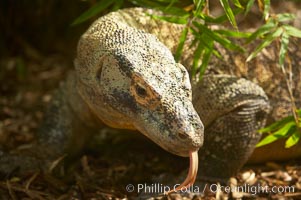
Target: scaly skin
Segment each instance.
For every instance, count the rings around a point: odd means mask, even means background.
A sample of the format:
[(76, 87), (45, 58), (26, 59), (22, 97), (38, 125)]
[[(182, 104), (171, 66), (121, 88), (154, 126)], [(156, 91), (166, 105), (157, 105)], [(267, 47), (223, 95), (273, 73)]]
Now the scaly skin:
[(150, 34), (140, 30), (130, 27), (126, 22), (132, 22), (121, 12), (112, 13), (97, 20), (81, 38), (79, 42), (77, 58), (75, 63), (75, 67), (78, 74), (78, 90), (80, 95), (95, 114), (99, 118), (106, 124), (115, 128), (124, 128), (137, 129), (156, 143), (168, 151), (181, 156), (188, 156), (189, 151), (198, 149), (203, 144), (203, 125), (199, 117), (192, 104), (191, 87), (188, 74), (185, 68), (181, 64), (176, 63), (169, 49), (162, 44), (157, 38)]
[[(196, 150), (202, 146), (204, 137), (204, 145), (200, 150), (200, 175), (203, 179), (216, 180), (224, 180), (235, 174), (248, 159), (261, 136), (255, 131), (265, 125), (266, 121), (271, 122), (289, 114), (289, 100), (283, 75), (275, 63), (276, 51), (272, 49), (268, 49), (247, 65), (245, 61), (245, 55), (234, 52), (229, 52), (221, 47), (217, 46), (225, 60), (216, 59), (212, 60), (202, 81), (197, 83), (190, 84), (188, 72), (190, 71), (194, 49), (189, 47), (189, 43), (193, 38), (189, 34), (180, 63), (176, 63), (172, 55), (176, 49), (183, 26), (152, 19), (144, 12), (154, 13), (155, 11), (138, 8), (133, 8), (110, 13), (94, 22), (84, 35), (80, 38), (75, 65), (76, 73), (71, 73), (66, 83), (59, 90), (48, 112), (45, 122), (40, 131), (40, 141), (36, 148), (42, 151), (48, 150), (44, 160), (50, 160), (66, 154), (66, 160), (71, 160), (78, 156), (94, 131), (106, 125), (116, 128), (129, 129), (137, 129), (167, 151), (182, 156), (188, 156), (189, 151)], [(299, 68), (294, 66), (294, 92), (299, 107), (301, 96), (301, 74)], [(293, 66), (300, 65), (300, 53), (296, 47), (300, 46), (300, 40), (295, 40), (290, 51), (293, 55), (292, 60)], [(300, 144), (295, 152), (294, 157), (301, 155)], [(274, 156), (262, 156), (261, 161), (266, 161)], [(278, 148), (280, 152), (285, 152), (283, 148)], [(4, 167), (0, 167), (0, 171), (5, 171)], [(284, 154), (283, 158), (290, 158)]]

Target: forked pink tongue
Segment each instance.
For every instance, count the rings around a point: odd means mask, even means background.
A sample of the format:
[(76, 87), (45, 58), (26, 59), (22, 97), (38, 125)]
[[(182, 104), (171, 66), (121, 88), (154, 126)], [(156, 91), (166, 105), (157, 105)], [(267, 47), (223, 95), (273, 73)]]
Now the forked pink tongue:
[(176, 192), (182, 189), (182, 188), (184, 189), (189, 187), (193, 185), (196, 179), (198, 168), (198, 152), (197, 150), (195, 151), (190, 151), (189, 153), (190, 161), (190, 165), (188, 174), (184, 182), (174, 189), (167, 192), (166, 194), (173, 193), (171, 192)]

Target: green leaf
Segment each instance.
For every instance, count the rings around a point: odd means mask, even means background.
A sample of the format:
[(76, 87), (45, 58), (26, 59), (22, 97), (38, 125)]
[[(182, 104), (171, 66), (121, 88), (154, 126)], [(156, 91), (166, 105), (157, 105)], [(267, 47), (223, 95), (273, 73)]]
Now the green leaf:
[[(190, 43), (189, 48), (192, 48), (198, 44), (198, 38), (196, 37), (194, 37), (193, 41)], [(190, 29), (192, 32), (191, 28)]]
[(211, 45), (211, 48), (205, 48), (205, 49), (202, 59), (202, 63), (200, 67), (200, 74), (199, 76), (200, 80), (201, 80), (205, 72), (207, 67), (210, 60), (211, 55), (213, 50), (213, 41), (210, 41), (209, 45)]
[(283, 27), (287, 33), (289, 35), (294, 37), (298, 37), (301, 38), (301, 30), (298, 29), (292, 26), (288, 25), (284, 25)]
[(280, 22), (285, 22), (290, 21), (294, 19), (295, 19), (295, 15), (294, 14), (286, 13), (280, 13), (282, 14), (277, 14), (276, 18), (277, 16), (277, 21)]
[[(293, 116), (288, 116), (274, 123), (269, 126), (259, 130), (260, 133), (269, 133), (274, 132), (274, 133), (267, 136), (261, 141), (257, 145), (257, 146), (261, 146), (267, 144), (268, 144), (280, 138), (289, 137), (286, 142), (286, 143), (285, 147), (288, 148), (294, 145), (300, 140), (300, 135), (301, 135), (300, 131), (301, 123), (299, 120), (299, 125), (297, 125), (295, 120)], [(300, 121), (301, 119), (301, 109), (297, 109), (299, 110), (296, 110), (297, 115)]]
[[(204, 74), (210, 60), (211, 55), (214, 50), (214, 45), (213, 47), (214, 41), (208, 35), (204, 34), (202, 34), (200, 38), (199, 36), (199, 43), (198, 48), (196, 51), (196, 52), (198, 54), (194, 56), (194, 67), (199, 69), (199, 78), (201, 79)], [(200, 66), (198, 66), (198, 62), (200, 60), (200, 56), (199, 56), (202, 52), (202, 59), (201, 57), (202, 62)], [(197, 51), (201, 51), (199, 52), (197, 52)], [(196, 64), (195, 61), (196, 61), (197, 61)], [(195, 73), (194, 74), (195, 76)]]
[(178, 62), (181, 56), (185, 42), (187, 37), (188, 31), (189, 30), (188, 27), (185, 27), (181, 34), (180, 38), (179, 41), (180, 39), (175, 55), (175, 60)]
[[(190, 28), (191, 32), (193, 33), (194, 37), (198, 39), (204, 47), (208, 48), (212, 48), (207, 44), (207, 41), (211, 41), (213, 39), (205, 33), (203, 33), (203, 31), (199, 33), (198, 31), (193, 28)], [(212, 53), (217, 57), (221, 59), (222, 57), (219, 53), (218, 51), (213, 48), (212, 47), (213, 52)]]
[(79, 24), (100, 13), (114, 3), (116, 1), (106, 0), (102, 0), (98, 2), (92, 7), (82, 14), (77, 18), (74, 21), (71, 25), (72, 26)]
[(250, 9), (253, 7), (255, 0), (248, 0), (247, 7), (246, 5), (245, 16), (248, 12), (249, 14)]
[(258, 132), (261, 133), (266, 133), (276, 131), (276, 130), (281, 128), (282, 127), (286, 124), (294, 120), (293, 116), (290, 116), (286, 117), (266, 127), (259, 130)]
[(226, 14), (229, 20), (229, 21), (235, 29), (238, 29), (234, 14), (233, 13), (233, 12), (229, 4), (228, 0), (220, 0), (220, 2), (222, 6), (223, 7)]
[(224, 22), (228, 20), (226, 19), (228, 19), (226, 15), (223, 15), (216, 18), (209, 16), (203, 13), (200, 13), (196, 14), (195, 12), (195, 15), (196, 17), (201, 19), (205, 21), (207, 23), (214, 23), (219, 24)]
[(223, 56), (216, 50), (214, 48), (212, 53), (218, 58), (222, 60), (223, 58)]
[(279, 139), (280, 138), (281, 138), (280, 136), (276, 136), (272, 134), (267, 136), (259, 142), (256, 146), (257, 148), (271, 143)]
[(249, 38), (251, 34), (252, 33), (242, 32), (237, 31), (225, 30), (226, 29), (222, 30), (221, 29), (219, 30), (215, 30), (215, 32), (221, 34), (219, 35), (224, 35), (228, 37), (239, 38)]
[(270, 0), (264, 0), (264, 8), (263, 15), (265, 20), (267, 20), (269, 18), (270, 4)]
[(233, 4), (237, 7), (243, 9), (244, 9), (240, 2), (238, 1), (240, 0), (232, 0)]
[(260, 147), (264, 145), (269, 144), (275, 141), (280, 138), (286, 137), (290, 132), (294, 131), (295, 123), (294, 121), (293, 121), (286, 124), (278, 130), (272, 134), (271, 134), (267, 136), (259, 142), (256, 146), (256, 147)]
[(286, 54), (288, 49), (289, 40), (289, 36), (285, 31), (282, 35), (281, 40), (281, 44), (279, 54), (279, 65), (282, 67), (284, 67), (284, 62)]
[[(228, 19), (227, 15), (225, 14), (222, 15), (215, 18), (207, 15), (203, 13), (200, 13), (196, 14), (196, 12), (194, 16), (201, 19), (205, 21), (206, 24), (210, 23), (219, 24), (226, 22)], [(233, 10), (234, 15), (240, 14), (239, 13), (243, 10), (241, 9), (236, 8), (234, 9)]]
[[(206, 42), (206, 40), (207, 38), (208, 39), (207, 34), (203, 32), (199, 32), (193, 28), (190, 29), (195, 38), (199, 39), (198, 40), (204, 47), (209, 48), (210, 48)], [(211, 40), (212, 40), (210, 37), (208, 38)], [(206, 37), (206, 39), (204, 39), (205, 37)]]
[(206, 3), (205, 0), (194, 0), (193, 3), (194, 1), (195, 9), (195, 13), (194, 13), (196, 16), (200, 14), (202, 11), (204, 7), (204, 3)]
[(164, 8), (163, 6), (162, 10), (165, 14), (174, 15), (174, 16), (183, 17), (189, 17), (190, 13), (185, 10), (181, 8), (173, 7), (171, 7), (163, 9)]
[(199, 64), (199, 62), (201, 58), (201, 56), (204, 50), (204, 46), (202, 42), (200, 41), (198, 44), (198, 45), (194, 53), (193, 61), (192, 72), (192, 77), (195, 77)]
[(192, 23), (199, 29), (199, 32), (207, 34), (207, 35), (215, 41), (219, 43), (226, 48), (232, 50), (237, 50), (244, 51), (244, 49), (242, 47), (235, 44), (229, 40), (221, 36), (215, 32), (211, 30), (205, 26), (199, 23), (195, 22)]
[(295, 126), (295, 130), (291, 136), (287, 139), (285, 144), (285, 148), (289, 148), (293, 146), (298, 143), (298, 142), (300, 139), (300, 137), (301, 133), (299, 132), (298, 131), (296, 127)]
[(124, 4), (124, 0), (116, 0), (113, 2), (115, 2), (111, 10), (112, 11), (116, 11), (120, 9), (123, 5)]
[(166, 8), (167, 10), (171, 8), (177, 8), (173, 6), (177, 1), (178, 3), (178, 0), (168, 0), (166, 1), (170, 3), (169, 4)]
[(276, 26), (275, 21), (271, 20), (270, 19), (267, 23), (259, 28), (253, 33), (252, 34), (248, 39), (246, 42), (248, 43), (259, 37), (260, 37), (267, 33), (272, 31), (275, 27)]
[(163, 13), (173, 15), (178, 17), (182, 17), (185, 15), (189, 14), (188, 12), (181, 8), (172, 5), (179, 1), (177, 0), (159, 0), (155, 1), (149, 0), (128, 0), (133, 4), (141, 7), (145, 7), (162, 11)]
[(187, 22), (189, 15), (183, 17), (173, 16), (165, 16), (151, 15), (152, 18), (155, 19), (161, 20), (177, 24), (187, 24)]
[(174, 4), (175, 3), (179, 1), (177, 0), (155, 0), (162, 3)]
[[(198, 45), (194, 53), (193, 62), (192, 73), (192, 77), (195, 77), (196, 74), (198, 69), (199, 69), (199, 78), (201, 79), (203, 75), (204, 74), (210, 60), (212, 53), (218, 57), (219, 58), (221, 57), (218, 52), (214, 49), (214, 40), (206, 34), (204, 33), (201, 34), (196, 31), (195, 29), (191, 28), (192, 33), (198, 40)], [(202, 62), (200, 66), (199, 67), (199, 63), (200, 59)]]
[(166, 3), (170, 3), (168, 2), (162, 2), (147, 0), (131, 0), (129, 1), (135, 5), (139, 5), (138, 6), (151, 8), (160, 10), (164, 11), (163, 10), (167, 8), (164, 6), (167, 6), (163, 4)]
[(277, 30), (276, 28), (276, 31), (268, 35), (262, 43), (250, 54), (246, 61), (248, 62), (253, 59), (253, 58), (257, 56), (257, 55), (260, 51), (271, 43), (274, 39), (278, 37), (283, 33), (283, 29), (282, 28), (278, 28)]

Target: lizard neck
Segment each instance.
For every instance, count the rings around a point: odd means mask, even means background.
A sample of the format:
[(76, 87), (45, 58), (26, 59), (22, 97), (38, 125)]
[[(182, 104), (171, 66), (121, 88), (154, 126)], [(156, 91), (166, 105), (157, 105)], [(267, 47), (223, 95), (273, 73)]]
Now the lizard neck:
[(127, 121), (123, 119), (127, 119), (123, 114), (116, 112), (116, 110), (111, 107), (106, 101), (99, 91), (97, 93), (91, 88), (78, 79), (77, 86), (77, 90), (79, 94), (84, 100), (92, 113), (105, 124), (113, 128), (121, 129), (125, 129), (136, 130), (132, 123), (128, 121)]

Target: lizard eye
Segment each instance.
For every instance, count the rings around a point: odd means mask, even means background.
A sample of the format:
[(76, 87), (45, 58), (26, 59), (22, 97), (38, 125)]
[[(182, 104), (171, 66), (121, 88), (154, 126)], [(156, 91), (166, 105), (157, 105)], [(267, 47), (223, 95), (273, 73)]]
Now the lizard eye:
[(145, 88), (142, 86), (137, 84), (135, 89), (138, 96), (139, 95), (141, 97), (146, 97), (147, 96), (147, 92)]
[(143, 77), (139, 74), (133, 74), (132, 76), (132, 80), (130, 88), (130, 92), (131, 94), (134, 98), (136, 102), (140, 104), (140, 105), (148, 108), (149, 109), (154, 109), (160, 104), (162, 96), (156, 92), (149, 83), (146, 82)]

